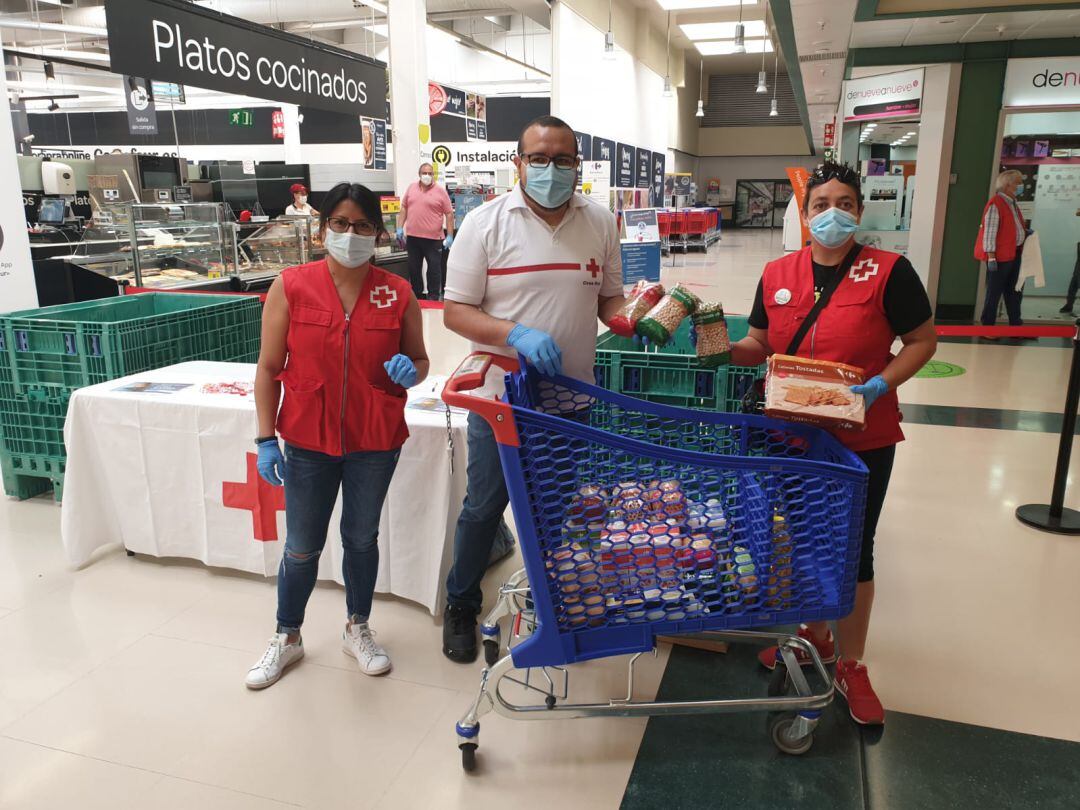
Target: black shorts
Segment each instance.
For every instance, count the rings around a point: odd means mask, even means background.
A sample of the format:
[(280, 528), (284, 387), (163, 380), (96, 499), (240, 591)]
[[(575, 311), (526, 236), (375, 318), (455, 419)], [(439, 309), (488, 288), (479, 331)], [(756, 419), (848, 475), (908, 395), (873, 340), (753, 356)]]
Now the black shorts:
[(885, 447), (857, 453), (860, 459), (866, 464), (869, 474), (867, 488), (866, 508), (858, 575), (858, 582), (872, 581), (874, 577), (873, 550), (877, 525), (881, 513), (892, 472), (896, 449), (895, 444)]

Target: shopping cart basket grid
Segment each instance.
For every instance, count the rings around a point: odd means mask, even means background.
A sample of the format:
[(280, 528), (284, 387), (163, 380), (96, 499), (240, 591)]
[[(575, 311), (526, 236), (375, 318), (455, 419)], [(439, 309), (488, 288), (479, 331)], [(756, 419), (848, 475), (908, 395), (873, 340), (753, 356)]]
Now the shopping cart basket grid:
[[(823, 431), (749, 415), (702, 412), (645, 402), (561, 377), (545, 378), (529, 367), (507, 375), (507, 394), (502, 403), (460, 395), (461, 370), (452, 379), (445, 397), (486, 417), (495, 430), (535, 610), (533, 633), (511, 649), (509, 659), (495, 667), (542, 667), (651, 650), (658, 635), (755, 628), (845, 616), (852, 608), (867, 473), (860, 460)], [(464, 372), (482, 380), (474, 361)], [(781, 646), (799, 646), (789, 638)]]

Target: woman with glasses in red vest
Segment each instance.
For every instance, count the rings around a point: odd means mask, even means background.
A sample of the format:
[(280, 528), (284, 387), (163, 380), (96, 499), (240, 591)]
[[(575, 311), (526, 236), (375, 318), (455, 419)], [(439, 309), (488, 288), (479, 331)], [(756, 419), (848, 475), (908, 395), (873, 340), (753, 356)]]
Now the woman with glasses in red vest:
[(285, 487), (287, 536), (278, 575), (277, 628), (264, 655), (248, 672), (245, 685), (257, 690), (271, 685), (305, 653), (300, 633), (306, 606), (315, 585), (330, 520), (340, 490), (342, 503), (341, 530), (347, 615), (342, 644), (345, 653), (355, 657), (363, 673), (378, 676), (391, 670), (391, 659), (376, 642), (369, 623), (379, 559), (377, 540), (380, 514), (407, 432), (404, 414), (406, 390), (426, 378), (429, 366), (423, 336), (421, 313), (409, 282), (370, 263), (377, 241), (385, 233), (378, 196), (360, 184), (340, 183), (324, 197), (319, 233), (329, 255), (325, 259), (286, 269), (270, 288), (263, 316), (262, 343), (255, 384), (258, 425), (258, 471), (269, 484)]
[[(863, 460), (869, 471), (865, 520), (854, 609), (850, 615), (838, 621), (835, 639), (823, 621), (802, 626), (798, 634), (812, 642), (825, 662), (836, 661), (835, 686), (846, 698), (852, 718), (862, 724), (883, 724), (885, 713), (870, 683), (866, 666), (862, 663), (874, 594), (873, 546), (876, 529), (891, 474), (896, 446), (903, 438), (896, 390), (934, 356), (937, 340), (928, 296), (911, 263), (899, 254), (859, 245), (854, 238), (864, 206), (859, 175), (847, 166), (825, 162), (810, 176), (803, 213), (813, 239), (808, 247), (766, 264), (753, 307), (748, 336), (733, 346), (732, 363), (755, 366), (776, 352), (854, 365), (865, 369), (868, 380), (852, 390), (863, 395), (867, 409), (866, 428), (862, 432), (838, 431), (836, 437)], [(830, 290), (832, 294), (809, 329), (800, 329), (820, 296)], [(768, 669), (776, 666), (776, 647), (761, 651), (760, 660)], [(898, 336), (904, 345), (895, 357), (890, 349)], [(801, 330), (804, 334), (797, 346), (791, 346)]]

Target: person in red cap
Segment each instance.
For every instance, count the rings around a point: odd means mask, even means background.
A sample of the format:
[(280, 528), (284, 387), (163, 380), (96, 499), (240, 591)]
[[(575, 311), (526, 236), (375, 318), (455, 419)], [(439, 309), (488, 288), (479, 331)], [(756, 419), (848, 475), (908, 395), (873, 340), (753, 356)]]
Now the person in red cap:
[(286, 208), (285, 213), (288, 216), (300, 216), (319, 217), (319, 212), (308, 204), (308, 191), (307, 187), (300, 183), (295, 183), (289, 189), (293, 196), (293, 203)]

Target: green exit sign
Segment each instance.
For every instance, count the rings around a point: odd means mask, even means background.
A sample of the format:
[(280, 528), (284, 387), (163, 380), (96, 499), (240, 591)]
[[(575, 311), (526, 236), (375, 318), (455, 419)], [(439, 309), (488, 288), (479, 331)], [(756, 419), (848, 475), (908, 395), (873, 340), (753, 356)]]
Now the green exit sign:
[(229, 124), (233, 126), (248, 127), (252, 127), (254, 123), (254, 115), (252, 109), (235, 109), (229, 111)]

